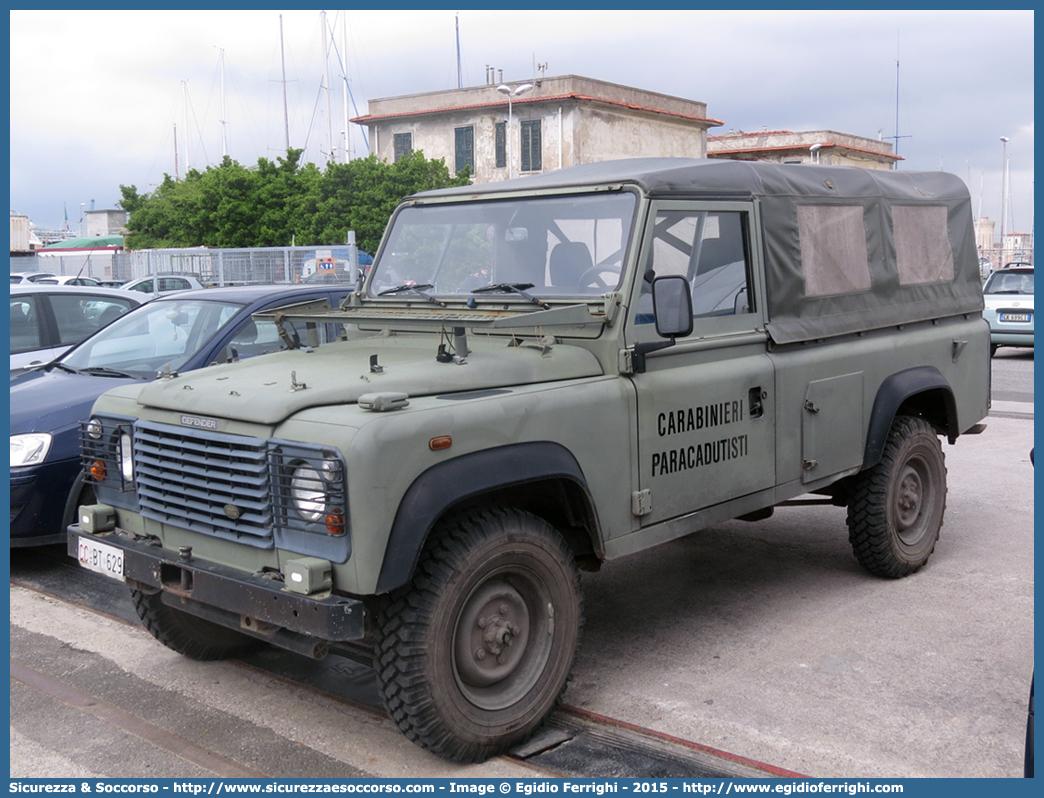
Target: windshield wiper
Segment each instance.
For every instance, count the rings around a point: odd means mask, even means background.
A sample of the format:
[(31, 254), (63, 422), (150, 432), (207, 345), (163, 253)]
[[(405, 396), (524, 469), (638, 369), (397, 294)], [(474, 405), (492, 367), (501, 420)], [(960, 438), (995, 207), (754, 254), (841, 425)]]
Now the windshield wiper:
[(382, 296), (410, 292), (415, 293), (427, 301), (440, 306), (444, 306), (444, 303), (425, 293), (422, 289), (434, 288), (433, 284), (427, 283), (420, 284), (404, 284), (378, 292), (378, 296)]
[(80, 372), (96, 376), (110, 377), (139, 378), (135, 375), (122, 371), (106, 367), (92, 367), (81, 369)]
[(525, 289), (533, 288), (534, 284), (530, 283), (500, 283), (478, 288), (471, 291), (472, 294), (493, 292), (504, 293), (514, 293), (544, 309), (549, 307), (547, 304), (532, 295), (527, 293)]
[(59, 361), (54, 361), (51, 365), (69, 373), (80, 373), (77, 369), (70, 367)]

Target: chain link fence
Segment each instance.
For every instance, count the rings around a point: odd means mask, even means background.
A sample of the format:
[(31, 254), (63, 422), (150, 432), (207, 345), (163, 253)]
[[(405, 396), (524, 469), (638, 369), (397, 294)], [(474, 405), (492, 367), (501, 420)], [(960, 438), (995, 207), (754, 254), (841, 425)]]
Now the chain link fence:
[[(348, 245), (316, 247), (284, 247), (229, 249), (208, 249), (204, 248), (149, 250), (116, 253), (100, 252), (42, 255), (11, 258), (11, 272), (43, 271), (58, 275), (87, 276), (106, 281), (126, 281), (158, 274), (191, 274), (208, 286), (256, 284), (295, 283), (317, 271), (317, 260), (332, 258), (336, 261), (337, 274), (347, 280)], [(365, 252), (360, 254), (366, 263)]]

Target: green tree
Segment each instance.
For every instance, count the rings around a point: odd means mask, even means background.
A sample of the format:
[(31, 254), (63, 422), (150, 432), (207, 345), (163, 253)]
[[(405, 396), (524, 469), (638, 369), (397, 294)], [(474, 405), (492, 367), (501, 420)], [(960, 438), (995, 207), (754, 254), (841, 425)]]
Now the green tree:
[(359, 247), (375, 252), (394, 207), (406, 196), (419, 191), (469, 184), (467, 172), (453, 176), (442, 159), (426, 159), (420, 151), (389, 165), (373, 156), (343, 164), (330, 164), (322, 171), (312, 163), (300, 164), (303, 151), (292, 149), (273, 161), (261, 157), (254, 168), (247, 168), (226, 156), (218, 166), (190, 171), (182, 181), (174, 181), (166, 174), (161, 184), (150, 194), (140, 194), (135, 186), (121, 186), (121, 207), (129, 212), (127, 246), (133, 249), (205, 246), (218, 247), (248, 247), (333, 244), (345, 242), (347, 230), (355, 230)]

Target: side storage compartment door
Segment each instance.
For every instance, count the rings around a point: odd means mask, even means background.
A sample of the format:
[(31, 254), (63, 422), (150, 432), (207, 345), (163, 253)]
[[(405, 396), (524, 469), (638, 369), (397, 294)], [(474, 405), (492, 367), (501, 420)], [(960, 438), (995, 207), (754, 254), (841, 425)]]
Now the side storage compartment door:
[(863, 440), (863, 372), (857, 372), (809, 382), (803, 406), (802, 421), (802, 482), (806, 483), (859, 466), (862, 462)]
[[(653, 204), (644, 238), (641, 271), (685, 276), (691, 287), (693, 299), (693, 332), (669, 347), (648, 355), (631, 378), (636, 390), (640, 475), (633, 508), (644, 527), (775, 486), (775, 393), (773, 364), (767, 354), (759, 244), (755, 239), (755, 207), (751, 202), (663, 202)], [(665, 341), (656, 335), (649, 279), (636, 285), (628, 321), (628, 343)]]

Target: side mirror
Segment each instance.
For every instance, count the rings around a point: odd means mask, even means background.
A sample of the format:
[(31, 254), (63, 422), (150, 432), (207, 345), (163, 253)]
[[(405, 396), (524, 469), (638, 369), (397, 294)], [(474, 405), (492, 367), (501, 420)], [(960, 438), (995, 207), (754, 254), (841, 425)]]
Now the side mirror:
[(680, 275), (668, 275), (654, 278), (652, 285), (653, 308), (656, 332), (659, 336), (672, 339), (689, 335), (693, 329), (693, 318), (692, 297), (688, 281)]

